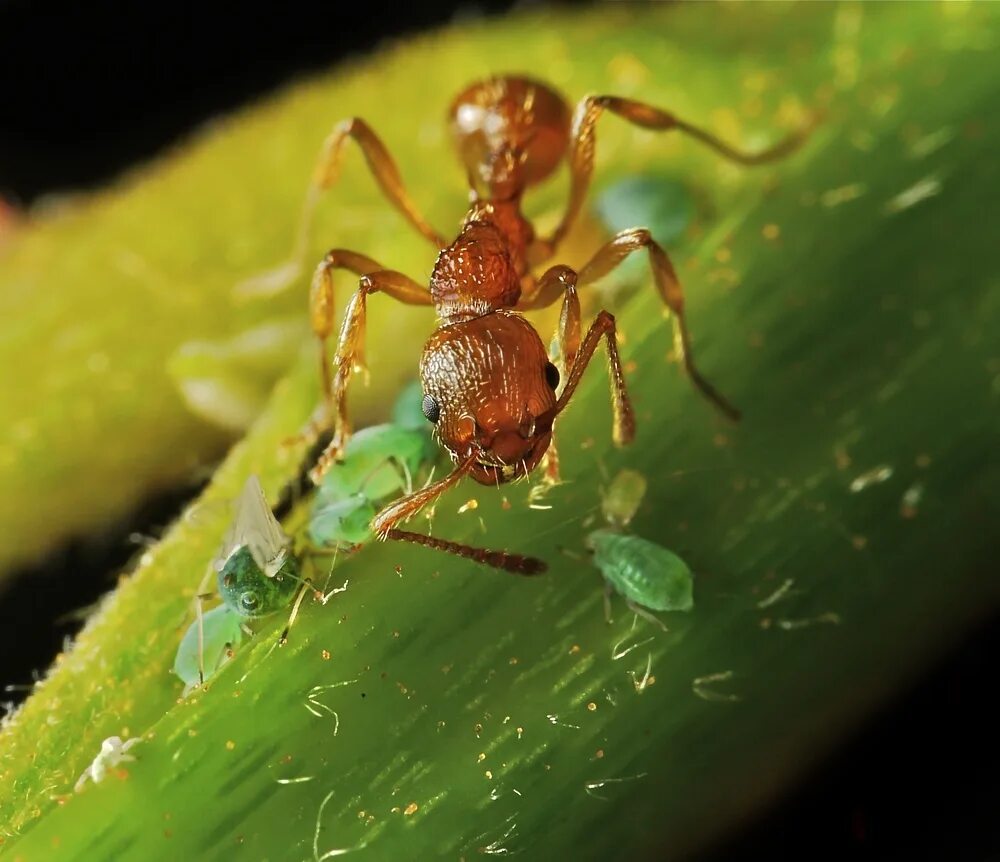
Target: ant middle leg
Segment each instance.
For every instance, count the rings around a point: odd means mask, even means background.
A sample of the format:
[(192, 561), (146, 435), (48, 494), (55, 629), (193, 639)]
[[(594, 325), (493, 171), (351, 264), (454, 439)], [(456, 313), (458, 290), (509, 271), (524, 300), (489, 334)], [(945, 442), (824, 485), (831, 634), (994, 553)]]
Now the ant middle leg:
[(582, 208), (594, 168), (596, 145), (596, 123), (606, 110), (637, 126), (654, 131), (678, 131), (702, 143), (726, 159), (745, 166), (753, 166), (768, 163), (789, 154), (804, 142), (811, 130), (810, 124), (792, 133), (771, 147), (756, 153), (748, 153), (731, 146), (702, 128), (688, 123), (671, 113), (644, 103), (624, 98), (606, 95), (584, 97), (578, 105), (573, 117), (568, 158), (571, 175), (569, 199), (560, 223), (548, 238), (536, 240), (530, 254), (531, 260), (536, 263), (550, 257), (565, 237)]
[(518, 310), (540, 308), (553, 303), (561, 294), (563, 299), (557, 335), (561, 359), (565, 372), (561, 392), (557, 400), (556, 417), (565, 409), (600, 342), (601, 337), (605, 338), (608, 356), (613, 413), (613, 438), (616, 445), (626, 445), (634, 439), (635, 427), (634, 412), (628, 395), (616, 340), (616, 324), (613, 315), (602, 310), (591, 326), (581, 345), (581, 310), (577, 287), (583, 277), (567, 266), (558, 265), (550, 268), (538, 281), (535, 287), (518, 306)]
[(322, 192), (328, 190), (335, 182), (338, 176), (346, 142), (353, 139), (358, 145), (382, 193), (411, 226), (438, 248), (444, 248), (448, 243), (427, 221), (409, 195), (395, 162), (383, 143), (366, 122), (359, 118), (349, 118), (337, 124), (324, 142), (308, 189), (289, 261), (275, 269), (249, 279), (237, 286), (236, 293), (242, 297), (272, 295), (284, 290), (298, 277), (305, 262), (314, 214)]
[(437, 499), (467, 474), (475, 462), (476, 454), (472, 453), (447, 476), (435, 483), (401, 498), (385, 507), (373, 520), (371, 525), (373, 533), (381, 540), (392, 540), (409, 542), (469, 559), (484, 565), (521, 575), (534, 575), (546, 571), (547, 565), (537, 558), (509, 553), (505, 551), (487, 549), (441, 539), (424, 534), (400, 529), (395, 526), (418, 512), (424, 506)]
[[(325, 398), (330, 415), (325, 418), (333, 421), (334, 435), (310, 476), (317, 483), (333, 463), (341, 457), (351, 431), (347, 409), (347, 394), (348, 384), (353, 373), (365, 369), (364, 350), (367, 300), (368, 294), (381, 292), (398, 301), (411, 305), (433, 305), (432, 297), (427, 288), (405, 275), (396, 271), (381, 269), (364, 274), (345, 312), (333, 365), (335, 371), (331, 380), (325, 367), (324, 374)], [(314, 332), (318, 321), (332, 328), (332, 301), (327, 303), (325, 298), (316, 305), (317, 311), (314, 321)], [(329, 273), (321, 263), (320, 268)]]
[(710, 401), (731, 420), (738, 421), (741, 414), (700, 372), (694, 362), (690, 334), (687, 325), (684, 310), (684, 294), (675, 270), (666, 252), (651, 236), (648, 230), (641, 227), (621, 232), (599, 250), (580, 271), (578, 282), (581, 286), (597, 281), (617, 266), (633, 252), (642, 249), (647, 251), (655, 285), (663, 301), (672, 315), (675, 337), (675, 350), (693, 384)]

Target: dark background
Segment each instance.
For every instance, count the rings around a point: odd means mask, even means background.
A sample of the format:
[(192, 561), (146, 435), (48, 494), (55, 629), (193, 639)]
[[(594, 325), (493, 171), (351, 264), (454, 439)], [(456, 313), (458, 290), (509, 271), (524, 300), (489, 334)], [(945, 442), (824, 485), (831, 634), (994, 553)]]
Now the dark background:
[[(515, 5), (507, 0), (479, 0), (475, 4), (437, 1), (416, 4), (285, 2), (271, 4), (206, 2), (143, 3), (0, 0), (0, 198), (27, 206), (47, 194), (99, 185), (136, 162), (148, 159), (212, 116), (244, 105), (277, 86), (393, 39), (459, 18), (498, 13)], [(764, 815), (702, 860), (801, 859), (1000, 859), (996, 774), (1000, 761), (997, 714), (989, 705), (997, 694), (1000, 620), (991, 618), (921, 680), (878, 715)], [(7, 707), (22, 698), (34, 672), (43, 670), (78, 624), (66, 616), (94, 601), (114, 585), (110, 579), (197, 489), (185, 488), (150, 502), (135, 520), (100, 546), (70, 546), (21, 577), (0, 598), (0, 684), (8, 684)]]

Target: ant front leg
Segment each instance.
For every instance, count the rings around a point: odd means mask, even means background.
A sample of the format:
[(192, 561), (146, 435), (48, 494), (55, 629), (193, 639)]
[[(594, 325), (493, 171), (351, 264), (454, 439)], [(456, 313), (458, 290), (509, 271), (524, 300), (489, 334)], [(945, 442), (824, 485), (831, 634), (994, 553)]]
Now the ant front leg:
[[(591, 326), (575, 358), (564, 388), (557, 401), (556, 414), (560, 414), (567, 406), (598, 346), (601, 338), (605, 339), (609, 362), (609, 370), (613, 415), (613, 440), (617, 446), (629, 445), (633, 440), (635, 433), (635, 421), (634, 412), (628, 395), (616, 340), (616, 325), (614, 316), (602, 309)], [(567, 291), (564, 301), (562, 318), (572, 320), (574, 316), (579, 320), (579, 300), (575, 288)]]
[(654, 131), (676, 130), (695, 139), (728, 160), (747, 166), (755, 166), (779, 159), (795, 150), (807, 138), (812, 126), (804, 127), (768, 149), (755, 153), (748, 153), (734, 148), (702, 128), (688, 123), (671, 113), (638, 101), (607, 95), (585, 97), (578, 105), (572, 121), (570, 147), (568, 157), (571, 175), (571, 184), (567, 207), (559, 224), (550, 237), (536, 241), (529, 257), (536, 263), (552, 255), (565, 237), (579, 213), (586, 197), (594, 167), (596, 146), (596, 123), (606, 110), (637, 126)]
[[(352, 373), (365, 370), (364, 353), (367, 298), (370, 293), (381, 292), (401, 302), (412, 305), (432, 305), (432, 297), (425, 287), (399, 272), (388, 270), (379, 270), (364, 275), (345, 312), (334, 362), (335, 373), (324, 395), (333, 417), (334, 435), (330, 444), (320, 457), (310, 476), (317, 484), (335, 460), (340, 458), (350, 434), (350, 426), (347, 410), (347, 389)], [(328, 314), (332, 316), (332, 302)], [(330, 379), (325, 373), (324, 381)]]
[(621, 263), (628, 255), (637, 250), (646, 249), (655, 284), (661, 298), (672, 314), (675, 336), (675, 349), (689, 377), (697, 389), (725, 415), (733, 421), (738, 421), (741, 414), (700, 372), (694, 362), (690, 334), (687, 327), (684, 309), (684, 294), (675, 270), (666, 252), (651, 236), (648, 230), (640, 227), (622, 232), (600, 249), (579, 273), (579, 282), (581, 286), (597, 281)]
[(409, 195), (395, 162), (383, 143), (366, 122), (358, 118), (350, 118), (337, 124), (324, 143), (307, 192), (290, 260), (276, 269), (241, 283), (235, 291), (242, 297), (272, 295), (284, 290), (299, 276), (308, 250), (308, 244), (315, 210), (322, 192), (330, 188), (338, 177), (345, 145), (348, 140), (354, 140), (360, 147), (370, 170), (383, 194), (410, 225), (440, 249), (447, 245), (446, 240), (431, 227)]
[(331, 424), (334, 413), (333, 382), (331, 375), (331, 364), (328, 352), (328, 341), (333, 332), (335, 320), (335, 295), (333, 279), (333, 270), (344, 269), (360, 276), (366, 276), (386, 269), (374, 260), (358, 253), (340, 249), (333, 249), (327, 253), (314, 272), (311, 285), (309, 304), (310, 325), (319, 343), (320, 375), (324, 410), (322, 418), (312, 420), (310, 432), (304, 435), (311, 439), (317, 436)]
[(395, 526), (418, 512), (422, 507), (435, 500), (452, 487), (469, 472), (476, 460), (476, 453), (472, 453), (448, 476), (423, 489), (410, 494), (386, 506), (373, 520), (371, 526), (373, 532), (380, 540), (393, 540), (409, 542), (469, 559), (481, 564), (517, 574), (530, 575), (546, 572), (547, 567), (544, 561), (531, 557), (513, 554), (503, 551), (486, 549), (440, 539), (424, 534), (399, 529)]

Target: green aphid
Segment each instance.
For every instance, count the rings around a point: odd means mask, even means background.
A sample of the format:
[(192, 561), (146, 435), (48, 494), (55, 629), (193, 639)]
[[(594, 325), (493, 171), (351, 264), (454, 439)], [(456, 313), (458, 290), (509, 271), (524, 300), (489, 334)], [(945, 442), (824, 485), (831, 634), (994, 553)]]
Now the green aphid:
[(376, 513), (376, 508), (364, 494), (355, 494), (341, 500), (327, 502), (317, 499), (313, 507), (308, 528), (309, 541), (318, 546), (358, 545), (371, 538), (370, 523)]
[(242, 618), (255, 619), (281, 610), (288, 604), (301, 583), (298, 562), (292, 554), (286, 553), (277, 571), (272, 577), (268, 577), (257, 564), (248, 547), (244, 546), (234, 551), (226, 561), (218, 577), (218, 591), (226, 606)]
[(313, 501), (308, 530), (310, 541), (319, 547), (355, 546), (371, 539), (369, 524), (377, 512), (380, 503), (393, 496), (410, 490), (422, 466), (434, 459), (437, 450), (427, 428), (427, 421), (421, 410), (422, 391), (419, 382), (406, 387), (395, 404), (392, 423), (361, 429), (350, 438), (345, 448), (343, 459), (328, 470)]
[(351, 436), (345, 448), (343, 460), (329, 469), (318, 490), (317, 501), (336, 502), (356, 494), (362, 494), (370, 500), (379, 500), (405, 488), (412, 479), (425, 459), (428, 446), (427, 431), (417, 431), (391, 424), (383, 424), (363, 429)]
[(614, 479), (602, 501), (602, 509), (610, 527), (591, 532), (586, 539), (586, 545), (593, 554), (593, 561), (605, 579), (605, 613), (610, 622), (610, 597), (613, 591), (623, 596), (629, 609), (638, 615), (665, 628), (661, 621), (649, 611), (689, 611), (693, 606), (693, 575), (685, 561), (671, 551), (651, 541), (622, 532), (637, 511), (645, 494), (647, 480), (635, 471), (623, 470)]
[(239, 646), (243, 637), (242, 620), (229, 606), (222, 604), (202, 614), (203, 645), (201, 662), (199, 661), (198, 622), (194, 622), (186, 631), (179, 646), (172, 671), (185, 683), (187, 689), (197, 686), (202, 680), (201, 666), (204, 666), (204, 680), (210, 678), (228, 661)]
[[(274, 577), (268, 577), (255, 562), (248, 546), (241, 546), (232, 553), (218, 574), (218, 591), (224, 603), (204, 613), (201, 623), (203, 641), (202, 658), (204, 680), (209, 679), (230, 659), (241, 643), (245, 632), (245, 620), (253, 620), (274, 613), (286, 607), (301, 583), (298, 564), (294, 556), (287, 553)], [(199, 662), (198, 623), (196, 619), (187, 630), (178, 649), (173, 670), (189, 688), (203, 680)]]
[(426, 433), (427, 425), (427, 420), (422, 410), (423, 390), (419, 380), (413, 380), (405, 387), (395, 402), (392, 415), (392, 424), (413, 431), (422, 431), (429, 438)]
[(641, 504), (647, 490), (647, 481), (643, 475), (634, 470), (624, 469), (618, 473), (602, 497), (602, 510), (608, 524), (617, 529), (624, 529), (631, 521)]
[(669, 177), (651, 175), (629, 177), (612, 184), (600, 193), (595, 202), (595, 208), (601, 220), (609, 230), (616, 232), (633, 227), (638, 224), (648, 228), (661, 244), (668, 244), (682, 235), (696, 215), (696, 207), (692, 195), (682, 183)]
[[(200, 615), (186, 631), (175, 658), (174, 671), (189, 689), (208, 679), (228, 661), (249, 630), (245, 623), (276, 612), (287, 606), (301, 583), (298, 560), (289, 550), (290, 542), (267, 504), (257, 476), (250, 476), (234, 506), (234, 519), (209, 572), (215, 579), (223, 604)], [(199, 589), (198, 606), (210, 582), (207, 577)], [(201, 631), (201, 648), (199, 648), (199, 627)]]

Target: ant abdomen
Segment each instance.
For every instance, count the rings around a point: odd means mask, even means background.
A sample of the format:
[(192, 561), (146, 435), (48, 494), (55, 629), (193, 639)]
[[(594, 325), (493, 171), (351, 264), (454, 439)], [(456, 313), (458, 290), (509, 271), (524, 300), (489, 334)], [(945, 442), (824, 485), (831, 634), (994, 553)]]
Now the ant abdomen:
[(563, 97), (544, 84), (525, 77), (497, 77), (475, 83), (460, 93), (452, 103), (449, 114), (450, 125), (460, 157), (474, 186), (483, 189), (485, 198), (503, 200), (520, 194), (526, 187), (539, 183), (554, 171), (568, 150), (570, 139), (571, 111)]

